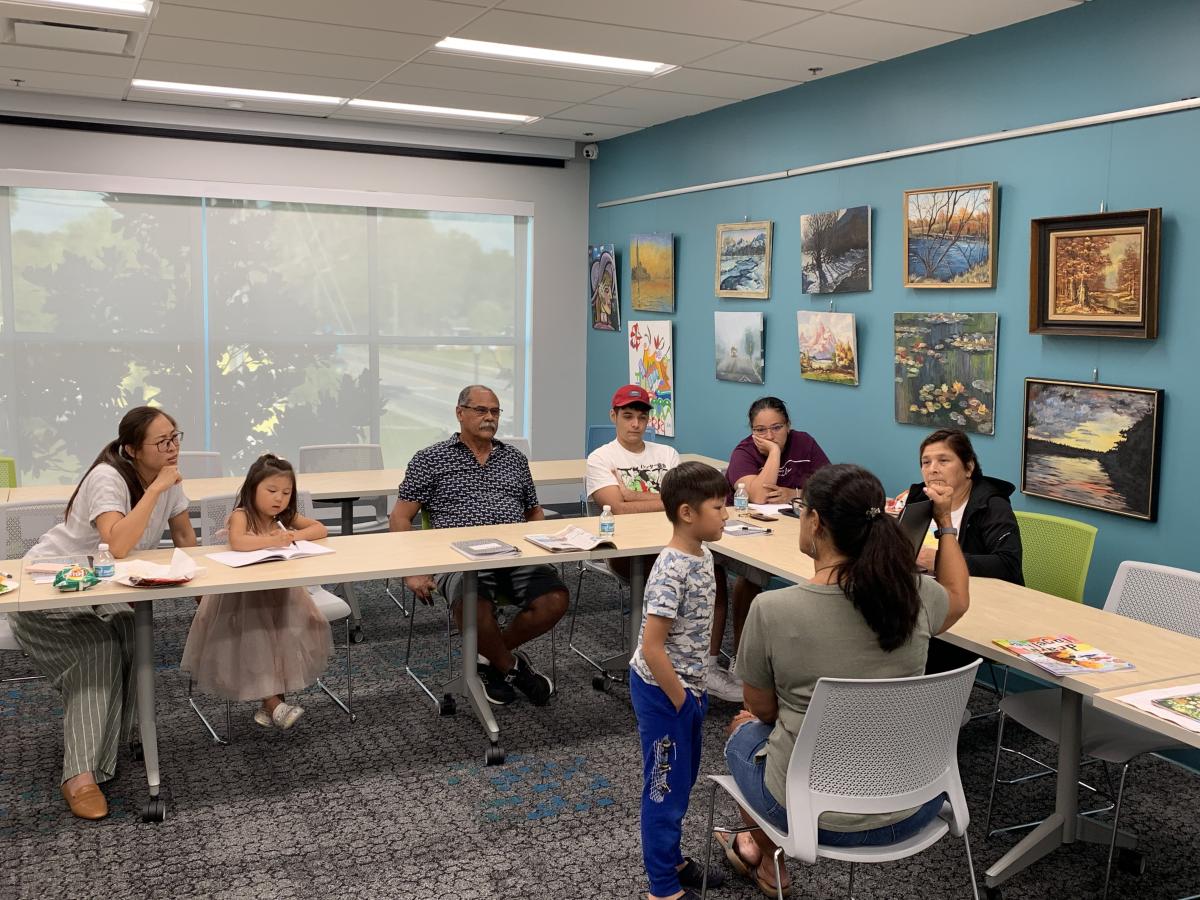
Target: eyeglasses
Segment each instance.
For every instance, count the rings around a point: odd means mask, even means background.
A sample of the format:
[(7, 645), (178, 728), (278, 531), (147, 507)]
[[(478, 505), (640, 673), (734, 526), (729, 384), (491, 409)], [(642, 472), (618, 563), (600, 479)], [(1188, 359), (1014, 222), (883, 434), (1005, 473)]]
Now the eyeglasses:
[(154, 442), (154, 446), (161, 452), (166, 452), (172, 446), (180, 446), (185, 433), (181, 431), (177, 431), (170, 435)]
[(490, 415), (495, 418), (499, 418), (502, 412), (502, 408), (498, 407), (474, 406), (460, 405), (460, 409), (469, 410), (480, 416)]
[(789, 427), (786, 423), (780, 423), (768, 426), (755, 426), (751, 428), (752, 433), (757, 435), (776, 434)]
[(804, 514), (808, 507), (806, 500), (800, 497), (796, 497), (791, 502), (791, 507), (794, 514), (800, 516)]

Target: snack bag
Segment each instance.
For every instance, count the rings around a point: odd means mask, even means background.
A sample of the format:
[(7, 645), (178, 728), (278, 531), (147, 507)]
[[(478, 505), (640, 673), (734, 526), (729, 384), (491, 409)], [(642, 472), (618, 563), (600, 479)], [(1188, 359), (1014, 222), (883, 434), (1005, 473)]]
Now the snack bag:
[(77, 564), (62, 568), (56, 575), (53, 584), (59, 590), (65, 592), (77, 592), (86, 590), (92, 587), (100, 581), (92, 569)]

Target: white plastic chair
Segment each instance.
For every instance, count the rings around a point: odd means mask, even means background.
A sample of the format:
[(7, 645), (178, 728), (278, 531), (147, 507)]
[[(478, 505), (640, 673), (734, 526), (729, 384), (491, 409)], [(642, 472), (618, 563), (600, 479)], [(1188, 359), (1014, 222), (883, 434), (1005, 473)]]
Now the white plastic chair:
[[(328, 687), (322, 678), (317, 679), (317, 686), (333, 700), (349, 717), (351, 724), (357, 720), (353, 709), (353, 691), (350, 625), (351, 608), (348, 603), (320, 586), (314, 585), (305, 587), (320, 612), (330, 624), (339, 621), (345, 621), (345, 672), (347, 691), (345, 702)], [(201, 502), (204, 546), (222, 545), (227, 541), (227, 523), (236, 499), (234, 494), (206, 497)], [(215, 743), (227, 744), (232, 736), (231, 723), (231, 701), (225, 702), (226, 735), (223, 739), (216, 731), (194, 699), (192, 682), (189, 677), (187, 691), (188, 703), (199, 718)], [(305, 491), (297, 494), (297, 512), (307, 517), (312, 518), (312, 499)]]
[(224, 469), (222, 455), (219, 451), (180, 451), (178, 461), (178, 467), (184, 479), (221, 477), (225, 474)]
[[(852, 897), (855, 864), (887, 862), (909, 857), (930, 847), (948, 833), (963, 838), (974, 897), (979, 897), (967, 831), (969, 812), (958, 769), (957, 742), (962, 717), (980, 662), (976, 662), (949, 672), (898, 679), (819, 679), (802, 723), (787, 770), (786, 804), (789, 831), (783, 833), (760, 817), (745, 800), (731, 775), (709, 776), (712, 781), (705, 872), (711, 862), (713, 822), (717, 787), (724, 789), (756, 822), (778, 849), (774, 856), (776, 885), (780, 884), (782, 855), (813, 865), (820, 856), (850, 862), (850, 893)], [(889, 845), (853, 847), (827, 846), (818, 843), (818, 819), (827, 811), (864, 814), (890, 813), (919, 806), (944, 793), (948, 798), (939, 815), (911, 838)], [(717, 830), (731, 834), (752, 829), (741, 827)], [(700, 896), (708, 894), (706, 882)]]
[(531, 459), (532, 450), (529, 438), (521, 436), (497, 436), (496, 439), (503, 443), (511, 446), (520, 451), (527, 459)]
[[(384, 468), (382, 449), (380, 444), (333, 444), (304, 446), (299, 448), (297, 472), (304, 473), (376, 470)], [(362, 504), (373, 508), (374, 518), (363, 525), (354, 527), (355, 533), (370, 533), (388, 530), (387, 496), (362, 498)], [(316, 507), (335, 505), (341, 509), (341, 499), (314, 500)], [(340, 535), (340, 516), (337, 520)]]
[[(1126, 561), (1120, 564), (1104, 605), (1104, 610), (1194, 637), (1200, 637), (1200, 573), (1149, 563)], [(1182, 744), (1094, 708), (1088, 698), (1083, 698), (1081, 748), (1084, 756), (1121, 766), (1121, 776), (1116, 793), (1111, 837), (1102, 896), (1107, 897), (1118, 836), (1118, 828), (1125, 781), (1130, 765), (1141, 754), (1187, 748)], [(985, 833), (990, 824), (999, 766), (1000, 749), (1005, 721), (1010, 718), (1042, 737), (1055, 743), (1059, 741), (1061, 689), (1051, 688), (1009, 695), (1001, 703), (992, 784), (989, 796)], [(1140, 853), (1122, 847), (1121, 868), (1140, 873), (1146, 862)]]
[[(0, 558), (9, 559), (22, 559), (45, 533), (64, 520), (66, 505), (64, 501), (30, 501), (24, 502), (0, 503)], [(6, 615), (0, 613), (0, 651), (24, 652), (13, 634)], [(38, 675), (4, 679), (2, 683), (36, 680), (43, 676)], [(25, 577), (23, 573), (14, 573), (18, 579)]]

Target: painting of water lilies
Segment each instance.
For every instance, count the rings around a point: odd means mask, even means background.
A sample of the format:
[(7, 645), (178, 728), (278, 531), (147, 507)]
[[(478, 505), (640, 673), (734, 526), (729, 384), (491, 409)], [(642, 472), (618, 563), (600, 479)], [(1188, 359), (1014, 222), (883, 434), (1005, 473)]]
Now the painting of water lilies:
[(894, 313), (895, 410), (897, 422), (918, 425), (928, 429), (954, 427), (979, 434), (993, 434), (996, 373), (997, 313), (918, 312), (920, 313)]
[(771, 261), (772, 221), (760, 221), (718, 225), (716, 240), (716, 275), (715, 292), (718, 297), (745, 299), (764, 299), (769, 298)]
[(904, 286), (915, 288), (993, 288), (995, 275), (996, 215), (997, 185), (993, 182), (942, 188), (906, 191), (904, 195), (904, 249), (905, 253)]

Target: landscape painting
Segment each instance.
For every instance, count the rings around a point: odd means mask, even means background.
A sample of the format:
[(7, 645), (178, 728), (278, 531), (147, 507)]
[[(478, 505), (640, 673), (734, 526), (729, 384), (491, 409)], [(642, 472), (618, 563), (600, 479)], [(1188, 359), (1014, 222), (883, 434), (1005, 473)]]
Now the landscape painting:
[(761, 221), (718, 225), (716, 241), (716, 280), (715, 289), (717, 297), (748, 299), (765, 299), (769, 296), (771, 263), (772, 221)]
[(730, 312), (716, 311), (715, 316), (715, 373), (718, 380), (754, 384), (764, 384), (763, 314), (759, 312)]
[(850, 385), (859, 385), (857, 356), (855, 315), (847, 313), (797, 311), (798, 342), (801, 375), (803, 379)]
[(631, 236), (629, 262), (631, 269), (630, 293), (632, 309), (639, 311), (670, 313), (675, 312), (674, 287), (674, 272), (673, 233), (652, 233)]
[(996, 184), (993, 182), (905, 192), (904, 245), (905, 259), (904, 286), (916, 288), (989, 288), (994, 285), (996, 228)]
[(591, 323), (592, 328), (597, 330), (620, 331), (620, 309), (614, 247), (611, 243), (588, 246)]
[(954, 427), (981, 434), (993, 434), (996, 375), (996, 350), (998, 315), (994, 313), (919, 312), (894, 314), (895, 412), (897, 422), (918, 425), (927, 429)]
[(871, 208), (867, 206), (853, 207), (801, 216), (802, 292), (810, 294), (865, 292), (871, 290)]
[(651, 407), (648, 425), (660, 436), (671, 437), (675, 436), (674, 417), (673, 363), (672, 326), (670, 320), (642, 320), (629, 322), (629, 381), (646, 389), (650, 397)]
[(1155, 520), (1163, 390), (1026, 378), (1026, 388), (1021, 490), (1028, 494), (1150, 521)]

